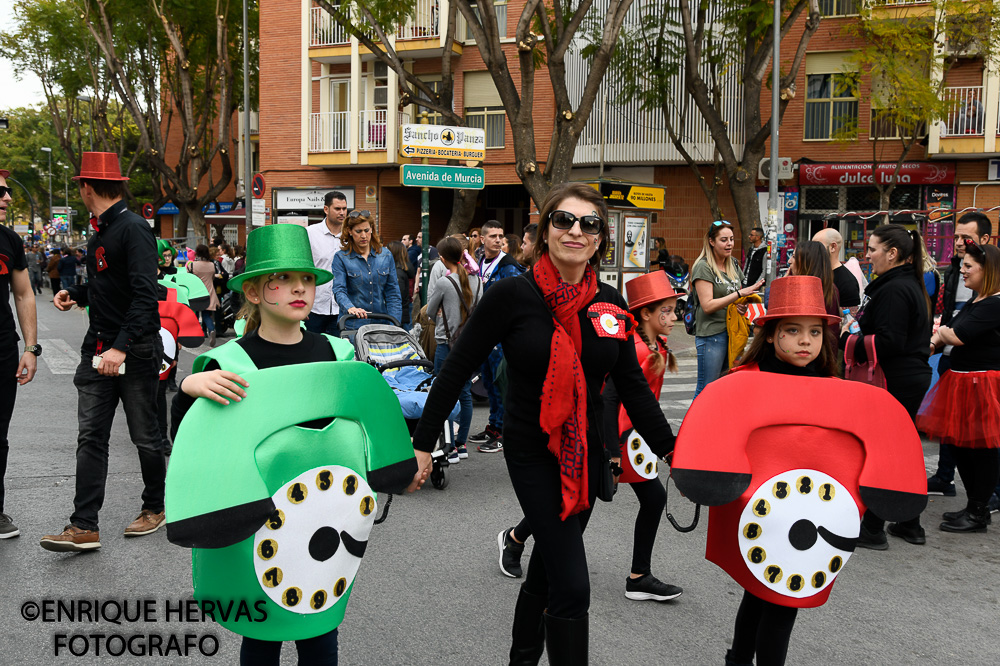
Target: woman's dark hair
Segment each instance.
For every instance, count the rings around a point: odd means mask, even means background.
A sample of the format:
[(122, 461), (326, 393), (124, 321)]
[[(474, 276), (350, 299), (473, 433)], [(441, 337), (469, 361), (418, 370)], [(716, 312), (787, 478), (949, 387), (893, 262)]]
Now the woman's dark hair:
[(401, 241), (390, 241), (387, 246), (392, 254), (397, 268), (405, 271), (409, 271), (411, 267), (408, 258), (408, 253), (406, 248)]
[[(771, 359), (775, 358), (773, 339), (776, 335), (778, 325), (782, 319), (772, 319), (765, 323), (762, 330), (755, 335), (749, 348), (740, 360), (741, 366), (759, 363), (766, 358)], [(829, 326), (823, 323), (823, 342), (818, 358), (813, 362), (818, 364), (818, 370), (821, 376), (832, 377), (839, 376), (840, 370), (837, 354), (838, 344), (836, 337)], [(772, 341), (768, 342), (769, 337)]]
[(605, 254), (608, 243), (607, 225), (608, 221), (608, 210), (606, 202), (599, 192), (591, 186), (578, 182), (563, 182), (551, 188), (542, 205), (539, 214), (539, 234), (534, 246), (532, 264), (536, 263), (548, 249), (546, 238), (549, 225), (549, 217), (566, 199), (576, 198), (592, 204), (604, 223), (604, 229), (596, 252), (591, 258), (589, 263), (594, 267), (598, 266), (601, 259)]
[(912, 277), (919, 286), (921, 292), (925, 297), (927, 318), (931, 319), (933, 311), (926, 289), (924, 279), (924, 247), (922, 239), (918, 231), (910, 231), (900, 224), (885, 224), (875, 228), (872, 234), (887, 250), (896, 248), (898, 255), (897, 261), (908, 264)]
[(511, 233), (504, 235), (508, 243), (508, 254), (514, 259), (519, 262), (522, 260), (520, 247), (522, 239), (515, 234)]
[(208, 246), (204, 244), (198, 244), (195, 249), (195, 256), (196, 260), (212, 262), (213, 260), (210, 254)]
[(461, 243), (456, 239), (449, 236), (438, 242), (436, 248), (442, 260), (457, 267), (455, 272), (458, 276), (466, 308), (460, 308), (462, 312), (462, 324), (467, 320), (468, 312), (472, 307), (473, 296), (468, 274), (462, 261), (464, 250)]
[(980, 295), (990, 296), (1000, 292), (1000, 249), (992, 245), (982, 245), (966, 242), (966, 256), (973, 260), (983, 267), (983, 282), (980, 289)]
[(795, 275), (805, 275), (817, 277), (821, 279), (825, 305), (829, 312), (835, 305), (835, 291), (829, 251), (824, 244), (816, 241), (807, 240), (799, 242), (796, 246), (793, 261), (795, 268)]
[(350, 251), (356, 251), (351, 233), (353, 228), (367, 221), (371, 228), (371, 233), (369, 243), (370, 251), (373, 256), (377, 256), (381, 251), (383, 246), (375, 229), (374, 219), (370, 216), (358, 215), (353, 215), (349, 214), (344, 223), (341, 237), (342, 249)]

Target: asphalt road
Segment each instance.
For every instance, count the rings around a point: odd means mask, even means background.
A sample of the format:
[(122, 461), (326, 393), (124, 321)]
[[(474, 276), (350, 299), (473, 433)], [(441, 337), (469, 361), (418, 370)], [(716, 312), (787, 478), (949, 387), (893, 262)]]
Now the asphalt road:
[[(76, 395), (71, 379), (86, 322), (81, 312), (57, 313), (46, 295), (39, 299), (40, 338), (45, 349), (35, 381), (21, 389), (11, 428), (6, 509), (23, 531), (21, 537), (0, 542), (0, 664), (95, 663), (141, 660), (137, 657), (94, 656), (94, 638), (84, 656), (74, 657), (65, 646), (55, 657), (56, 644), (73, 635), (144, 635), (136, 649), (156, 634), (166, 648), (172, 635), (183, 647), (185, 634), (195, 636), (186, 658), (173, 653), (144, 663), (237, 663), (240, 638), (210, 622), (187, 621), (176, 607), (191, 594), (190, 554), (168, 543), (164, 532), (126, 541), (120, 532), (139, 512), (141, 486), (137, 460), (120, 410), (113, 428), (107, 496), (101, 519), (103, 549), (92, 554), (53, 554), (38, 547), (41, 535), (61, 531), (73, 507)], [(503, 576), (497, 566), (496, 534), (520, 518), (501, 454), (473, 453), (450, 472), (450, 484), (443, 492), (431, 488), (394, 500), (388, 521), (374, 528), (340, 635), (342, 665), (504, 664), (518, 582)], [(788, 664), (997, 664), (1000, 660), (998, 581), (1000, 574), (999, 524), (985, 535), (951, 535), (936, 530), (940, 512), (960, 508), (964, 501), (961, 489), (958, 498), (932, 498), (924, 519), (929, 544), (919, 548), (893, 538), (888, 552), (857, 551), (843, 572), (826, 606), (801, 612), (792, 636)], [(684, 595), (672, 603), (636, 602), (624, 598), (636, 499), (624, 488), (611, 504), (599, 503), (586, 536), (592, 588), (590, 651), (592, 664), (722, 664), (742, 590), (704, 557), (705, 521), (691, 534), (678, 534), (664, 520), (654, 552), (653, 574), (684, 589)], [(113, 623), (105, 621), (49, 622), (24, 620), (24, 603), (85, 600), (151, 603), (152, 621)], [(676, 427), (694, 391), (695, 368), (690, 339), (678, 331), (672, 344), (682, 353), (680, 374), (667, 377), (661, 404)], [(670, 507), (683, 523), (690, 519), (692, 506), (673, 492)], [(743, 396), (737, 403), (748, 408), (760, 401), (795, 397)], [(473, 431), (485, 424), (486, 407), (476, 406)], [(195, 355), (183, 352), (180, 372), (188, 373)], [(285, 663), (295, 663), (293, 646), (285, 645)], [(937, 447), (927, 444), (925, 451), (932, 465)], [(87, 640), (79, 637), (70, 645), (80, 652)], [(199, 654), (198, 640), (206, 651), (218, 650), (212, 658)]]

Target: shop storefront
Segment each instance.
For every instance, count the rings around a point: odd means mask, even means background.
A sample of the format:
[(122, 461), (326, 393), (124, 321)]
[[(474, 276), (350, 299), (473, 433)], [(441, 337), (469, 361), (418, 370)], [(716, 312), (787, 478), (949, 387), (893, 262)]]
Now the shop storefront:
[[(864, 261), (866, 239), (870, 229), (883, 221), (885, 215), (870, 217), (881, 209), (878, 185), (889, 184), (896, 167), (895, 163), (879, 163), (874, 171), (871, 163), (804, 163), (799, 164), (799, 205), (795, 225), (800, 239), (808, 239), (820, 229), (835, 225), (845, 240), (845, 259), (855, 256)], [(947, 261), (951, 248), (949, 240), (952, 234), (953, 222), (950, 212), (954, 210), (956, 202), (956, 165), (951, 162), (906, 162), (901, 166), (897, 184), (890, 195), (888, 210), (889, 220), (919, 230), (926, 240), (931, 254), (940, 262)]]

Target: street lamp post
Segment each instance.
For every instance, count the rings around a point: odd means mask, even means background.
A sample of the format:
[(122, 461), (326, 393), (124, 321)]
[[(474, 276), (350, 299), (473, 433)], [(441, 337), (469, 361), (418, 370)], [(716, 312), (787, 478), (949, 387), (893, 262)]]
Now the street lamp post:
[(9, 175), (6, 179), (8, 183), (15, 183), (23, 189), (27, 197), (29, 204), (31, 217), (29, 223), (29, 228), (32, 235), (34, 237), (35, 230), (34, 223), (36, 206), (30, 191), (18, 180), (10, 176)]
[(81, 94), (75, 98), (79, 101), (83, 101), (88, 103), (88, 107), (90, 118), (90, 127), (88, 135), (90, 146), (90, 151), (93, 152), (93, 120), (92, 99), (90, 96)]
[(53, 205), (52, 188), (51, 159), (52, 149), (48, 147), (41, 147), (41, 151), (48, 153), (48, 180), (49, 200), (48, 219), (50, 225), (53, 218), (53, 214), (52, 209)]
[(69, 168), (67, 165), (63, 165), (64, 173), (64, 185), (65, 207), (67, 218), (67, 226), (68, 236), (72, 236), (72, 212), (70, 209), (68, 201), (68, 172)]

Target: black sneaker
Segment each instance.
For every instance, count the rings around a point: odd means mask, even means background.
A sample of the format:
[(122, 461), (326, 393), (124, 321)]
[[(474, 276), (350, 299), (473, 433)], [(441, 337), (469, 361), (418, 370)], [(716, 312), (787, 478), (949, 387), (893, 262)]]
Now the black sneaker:
[(934, 495), (941, 495), (951, 497), (956, 496), (956, 487), (954, 483), (945, 481), (936, 474), (928, 478), (927, 485), (928, 486), (927, 493)]
[(887, 537), (884, 529), (877, 532), (871, 532), (862, 523), (857, 543), (857, 547), (875, 550), (886, 550), (889, 546)]
[(12, 523), (12, 519), (6, 514), (0, 512), (0, 539), (4, 539), (16, 537), (20, 534), (19, 529)]
[(496, 430), (489, 424), (483, 431), (469, 437), (467, 442), (471, 444), (482, 444), (488, 442), (496, 434)]
[(998, 494), (994, 493), (988, 502), (987, 507), (990, 513), (996, 513), (1000, 512), (1000, 497)]
[(625, 597), (631, 600), (640, 600), (669, 601), (681, 596), (683, 591), (680, 587), (663, 583), (650, 574), (646, 574), (637, 579), (627, 578)]
[(522, 575), (522, 569), (520, 561), (524, 549), (524, 545), (515, 541), (509, 534), (513, 528), (509, 528), (500, 532), (497, 536), (497, 541), (499, 552), (499, 565), (502, 573), (507, 576), (513, 578), (520, 578)]
[(497, 435), (486, 442), (478, 446), (477, 451), (485, 453), (494, 453), (503, 451), (503, 439), (502, 435)]

